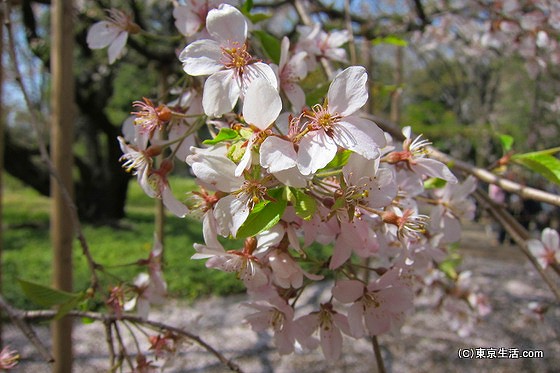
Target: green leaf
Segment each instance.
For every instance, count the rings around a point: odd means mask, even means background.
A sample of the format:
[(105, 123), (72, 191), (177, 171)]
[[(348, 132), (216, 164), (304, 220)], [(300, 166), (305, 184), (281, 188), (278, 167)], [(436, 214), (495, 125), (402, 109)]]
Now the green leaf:
[(246, 17), (254, 24), (268, 19), (272, 17), (272, 15), (271, 14), (263, 13), (249, 13), (251, 14), (246, 14)]
[(238, 230), (236, 238), (244, 238), (253, 236), (274, 226), (281, 218), (287, 205), (287, 201), (281, 198), (283, 193), (283, 188), (279, 188), (268, 192), (269, 194), (274, 200), (272, 201), (266, 200), (260, 202), (254, 206), (247, 219)]
[(406, 47), (408, 44), (408, 42), (402, 38), (399, 37), (394, 35), (388, 35), (390, 36), (376, 38), (372, 40), (372, 44), (374, 45), (385, 44), (393, 45), (399, 47)]
[(447, 181), (439, 178), (433, 177), (424, 181), (424, 189), (428, 190), (431, 189), (437, 189), (442, 188), (446, 185)]
[(557, 184), (560, 184), (560, 160), (552, 155), (541, 152), (535, 152), (533, 153), (517, 154), (512, 157), (512, 161), (527, 168), (532, 171), (540, 174), (547, 178), (548, 180)]
[(462, 261), (462, 257), (457, 253), (451, 253), (446, 259), (439, 263), (438, 268), (443, 272), (450, 278), (455, 280), (458, 276), (457, 269), (460, 265)]
[(500, 135), (499, 137), (503, 150), (503, 152), (504, 154), (510, 151), (514, 142), (514, 138), (512, 136), (506, 135)]
[(307, 194), (303, 191), (299, 189), (292, 190), (294, 196), (294, 200), (293, 202), (296, 214), (298, 216), (305, 220), (310, 220), (313, 216), (317, 209), (317, 203), (315, 199)]
[(253, 1), (251, 0), (245, 0), (247, 1), (243, 1), (243, 3), (240, 8), (241, 12), (246, 16), (248, 15), (253, 7)]
[(350, 155), (351, 155), (352, 151), (348, 150), (342, 150), (344, 151), (337, 152), (335, 156), (323, 169), (323, 170), (330, 169), (335, 169), (343, 167), (348, 161)]
[(39, 305), (45, 307), (51, 307), (69, 302), (81, 294), (71, 293), (55, 289), (33, 282), (19, 279), (19, 283), (24, 293), (30, 300)]
[(322, 104), (327, 94), (330, 84), (330, 82), (325, 82), (321, 84), (320, 84), (314, 89), (307, 93), (306, 98), (306, 105), (310, 107), (312, 107), (317, 104)]
[(219, 132), (216, 136), (216, 137), (212, 139), (208, 139), (203, 141), (204, 144), (213, 145), (214, 145), (220, 142), (230, 140), (236, 139), (239, 135), (238, 135), (237, 131), (234, 130), (230, 128), (224, 127), (226, 128), (221, 128)]
[(281, 51), (281, 46), (280, 42), (277, 38), (270, 34), (264, 31), (260, 30), (254, 30), (253, 34), (260, 42), (263, 49), (266, 54), (274, 63), (279, 64)]
[(67, 313), (76, 308), (76, 306), (86, 299), (87, 297), (86, 292), (81, 292), (83, 293), (80, 293), (75, 297), (67, 302), (61, 304), (56, 315), (55, 314), (54, 320), (57, 320), (65, 316)]

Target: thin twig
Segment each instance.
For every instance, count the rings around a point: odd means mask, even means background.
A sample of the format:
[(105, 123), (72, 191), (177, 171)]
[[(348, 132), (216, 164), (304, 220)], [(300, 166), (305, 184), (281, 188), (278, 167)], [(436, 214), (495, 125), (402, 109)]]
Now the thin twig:
[[(27, 324), (26, 319), (23, 314), (20, 310), (14, 308), (6, 302), (4, 298), (0, 294), (0, 308), (4, 310), (11, 320), (22, 332), (25, 336), (35, 347), (39, 353), (46, 362), (50, 363), (54, 362), (54, 359), (44, 344), (40, 341), (38, 337), (32, 328)], [(55, 314), (56, 316), (56, 311), (53, 311), (53, 318)]]
[[(120, 352), (121, 357), (124, 357), (132, 371), (135, 371), (134, 365), (126, 349), (126, 347), (118, 326), (117, 322), (114, 322), (114, 327), (116, 334), (120, 347)], [(118, 318), (121, 319), (122, 321), (122, 318)]]
[[(227, 358), (198, 336), (183, 329), (171, 326), (161, 322), (144, 319), (138, 316), (125, 314), (118, 317), (114, 315), (85, 311), (71, 311), (66, 315), (74, 317), (84, 317), (105, 322), (113, 322), (126, 320), (130, 322), (144, 325), (161, 330), (166, 330), (185, 337), (193, 341), (211, 353), (232, 371), (243, 373), (243, 371), (239, 366)], [(17, 309), (12, 309), (23, 319), (29, 320), (44, 319), (48, 319), (52, 318), (56, 315), (56, 311), (48, 310), (25, 311)]]
[(474, 196), (493, 217), (500, 223), (516, 243), (519, 248), (532, 264), (553, 293), (558, 301), (560, 302), (560, 289), (553, 280), (549, 278), (548, 274), (544, 271), (536, 259), (529, 250), (526, 242), (530, 236), (526, 229), (501, 206), (495, 204), (487, 194), (479, 188), (475, 191)]
[(110, 367), (110, 371), (113, 372), (115, 371), (115, 352), (114, 348), (113, 341), (112, 329), (113, 321), (107, 320), (105, 321), (104, 322), (105, 330), (106, 342), (108, 347), (109, 355)]
[[(530, 199), (541, 202), (547, 203), (553, 205), (560, 206), (560, 195), (553, 194), (542, 190), (526, 186), (498, 176), (487, 170), (475, 166), (455, 158), (432, 147), (429, 147), (429, 156), (446, 164), (454, 170), (463, 172), (474, 176), (481, 181), (491, 184), (495, 184), (505, 191), (516, 194), (525, 199)], [(373, 115), (366, 115), (366, 117), (372, 120), (381, 128), (390, 134), (393, 138), (403, 141), (405, 136), (402, 133), (402, 128), (389, 120)]]
[(96, 270), (100, 267), (93, 259), (79, 220), (77, 208), (69, 192), (62, 181), (50, 158), (39, 123), (40, 123), (39, 115), (32, 104), (31, 100), (23, 81), (16, 52), (14, 37), (14, 33), (12, 28), (10, 2), (9, 0), (3, 0), (5, 18), (4, 23), (6, 26), (8, 37), (8, 52), (13, 65), (14, 73), (14, 78), (20, 89), (31, 116), (31, 124), (36, 136), (41, 160), (46, 166), (50, 174), (58, 184), (65, 202), (70, 212), (70, 216), (75, 233), (87, 262), (91, 273), (92, 281), (92, 288), (97, 289), (99, 282)]
[(385, 369), (380, 346), (378, 342), (377, 336), (373, 336), (372, 339), (372, 345), (376, 360), (377, 365), (378, 373), (385, 373)]

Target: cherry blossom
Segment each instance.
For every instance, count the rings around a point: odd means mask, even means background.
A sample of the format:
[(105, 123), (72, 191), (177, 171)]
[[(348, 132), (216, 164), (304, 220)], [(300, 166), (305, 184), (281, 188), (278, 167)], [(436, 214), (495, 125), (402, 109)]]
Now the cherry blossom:
[(122, 11), (115, 9), (109, 9), (108, 20), (101, 21), (96, 23), (89, 29), (86, 40), (89, 48), (94, 49), (101, 49), (108, 46), (109, 63), (112, 64), (121, 56), (129, 34), (135, 34), (140, 32), (140, 27), (132, 21), (131, 17)]
[(297, 330), (296, 326), (293, 319), (294, 315), (293, 309), (280, 298), (272, 300), (270, 304), (256, 303), (247, 303), (246, 306), (256, 309), (256, 313), (246, 316), (247, 321), (255, 332), (262, 332), (269, 328), (274, 332), (274, 343), (280, 354), (288, 354), (293, 352)]
[(19, 354), (9, 346), (4, 346), (0, 352), (0, 369), (7, 370), (14, 368), (17, 365), (20, 358)]
[(451, 183), (457, 183), (457, 179), (445, 164), (433, 159), (425, 158), (429, 151), (426, 147), (431, 144), (428, 140), (421, 139), (421, 135), (412, 141), (411, 136), (412, 134), (410, 126), (403, 128), (403, 133), (406, 138), (404, 142), (402, 151), (394, 151), (386, 155), (383, 160), (391, 164), (404, 164), (405, 169), (415, 173), (420, 177), (424, 175), (443, 179)]
[(542, 232), (540, 240), (534, 239), (527, 240), (527, 245), (531, 253), (534, 255), (541, 267), (546, 269), (550, 265), (560, 263), (560, 239), (557, 231), (550, 228), (545, 228)]
[(346, 69), (337, 75), (329, 87), (327, 99), (324, 105), (315, 105), (313, 110), (305, 115), (308, 132), (299, 140), (299, 147), (297, 163), (302, 174), (306, 175), (313, 174), (319, 169), (327, 165), (334, 157), (339, 146), (357, 153), (370, 160), (379, 156), (379, 148), (385, 146), (386, 142), (383, 133), (374, 122), (352, 115), (366, 103), (368, 96), (366, 84), (367, 80), (367, 74), (365, 68), (358, 66), (354, 66)]
[(346, 316), (334, 310), (332, 303), (325, 303), (320, 305), (320, 311), (313, 312), (298, 319), (295, 322), (300, 329), (303, 337), (298, 337), (299, 342), (308, 347), (311, 347), (315, 344), (309, 340), (310, 336), (317, 330), (319, 330), (320, 343), (324, 357), (330, 362), (335, 361), (340, 357), (342, 350), (343, 338), (342, 333), (350, 336), (350, 327)]
[(248, 83), (256, 77), (267, 79), (273, 86), (277, 88), (277, 78), (269, 65), (260, 62), (249, 54), (246, 43), (247, 33), (247, 23), (240, 11), (230, 5), (222, 4), (219, 8), (210, 10), (206, 20), (206, 27), (212, 39), (205, 39), (196, 41), (186, 46), (179, 57), (187, 74), (195, 76), (209, 75), (204, 85), (203, 102), (204, 111), (207, 115), (218, 117), (233, 109), (239, 97), (243, 95)]
[(187, 0), (185, 5), (178, 4), (173, 11), (173, 16), (175, 19), (175, 25), (181, 34), (188, 37), (193, 36), (205, 28), (206, 20), (209, 11), (218, 7), (224, 1), (212, 0)]
[(322, 30), (320, 24), (316, 24), (312, 26), (298, 26), (297, 31), (301, 35), (296, 46), (296, 52), (305, 51), (307, 54), (306, 62), (310, 71), (316, 68), (318, 58), (323, 57), (335, 61), (346, 62), (347, 58), (345, 49), (341, 46), (349, 41), (349, 34), (347, 30), (340, 31), (336, 30), (329, 33)]
[(431, 227), (434, 232), (443, 232), (445, 242), (457, 242), (460, 238), (461, 230), (460, 219), (473, 220), (476, 207), (474, 203), (468, 196), (474, 192), (476, 188), (476, 182), (475, 178), (471, 176), (462, 183), (456, 184), (448, 184), (442, 189), (434, 192), (438, 198), (438, 203), (432, 210), (430, 215), (431, 219)]
[(352, 303), (348, 315), (348, 321), (352, 335), (357, 338), (363, 335), (366, 330), (370, 336), (386, 333), (404, 321), (404, 314), (412, 308), (412, 289), (400, 282), (397, 270), (391, 270), (366, 287), (362, 282), (355, 280), (342, 280), (338, 281), (332, 291), (334, 298), (343, 303)]
[(303, 51), (298, 52), (291, 55), (289, 50), (290, 46), (289, 39), (284, 37), (281, 43), (281, 52), (279, 64), (278, 66), (271, 66), (276, 70), (280, 88), (284, 93), (292, 105), (292, 106), (297, 113), (305, 106), (305, 94), (303, 90), (297, 83), (307, 76), (307, 66), (304, 59), (307, 57), (307, 52)]

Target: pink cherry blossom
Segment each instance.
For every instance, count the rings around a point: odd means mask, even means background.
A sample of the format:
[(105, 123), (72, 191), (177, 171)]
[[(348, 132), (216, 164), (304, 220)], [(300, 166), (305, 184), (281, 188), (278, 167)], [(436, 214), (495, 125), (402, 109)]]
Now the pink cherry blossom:
[(338, 31), (336, 30), (329, 33), (322, 30), (320, 24), (316, 24), (312, 26), (299, 26), (297, 29), (298, 33), (301, 35), (296, 46), (296, 52), (305, 51), (307, 55), (306, 61), (308, 66), (308, 70), (311, 71), (315, 69), (317, 64), (317, 60), (322, 57), (335, 61), (346, 62), (347, 58), (345, 49), (341, 46), (349, 41), (349, 34), (347, 30)]
[(255, 332), (262, 332), (270, 328), (274, 334), (273, 339), (278, 352), (284, 355), (294, 352), (295, 337), (297, 333), (297, 328), (293, 320), (294, 314), (294, 310), (283, 300), (279, 298), (272, 299), (270, 304), (254, 303), (247, 303), (246, 306), (256, 309), (256, 313), (246, 316), (247, 321)]
[(365, 329), (370, 336), (386, 333), (403, 322), (405, 313), (412, 308), (413, 293), (411, 288), (401, 282), (397, 270), (389, 270), (377, 280), (372, 282), (366, 287), (362, 282), (355, 280), (344, 280), (338, 281), (332, 291), (334, 298), (343, 303), (352, 303), (348, 315), (348, 321), (352, 335), (357, 338), (363, 336)]
[(560, 263), (560, 239), (557, 231), (550, 228), (545, 228), (542, 232), (540, 240), (535, 239), (531, 239), (527, 241), (528, 248), (535, 257), (542, 268), (546, 268), (550, 265)]
[(265, 285), (269, 282), (269, 276), (262, 265), (260, 259), (253, 254), (258, 248), (256, 239), (252, 237), (245, 240), (245, 244), (242, 251), (233, 250), (226, 252), (222, 245), (215, 238), (203, 245), (195, 243), (194, 247), (197, 252), (190, 259), (208, 259), (205, 266), (209, 268), (215, 268), (227, 272), (237, 273), (238, 278), (242, 280), (248, 289), (254, 289), (259, 288)]
[(108, 53), (110, 65), (121, 56), (129, 34), (134, 34), (140, 32), (139, 26), (133, 22), (130, 16), (119, 10), (115, 9), (111, 9), (107, 11), (109, 12), (108, 20), (101, 21), (96, 23), (89, 29), (86, 40), (89, 48), (94, 49), (101, 49), (109, 46)]
[(307, 76), (307, 66), (305, 60), (308, 52), (302, 51), (298, 52), (291, 55), (289, 50), (290, 46), (289, 39), (284, 37), (281, 44), (281, 54), (279, 64), (277, 67), (273, 65), (277, 72), (280, 88), (284, 93), (292, 105), (292, 106), (297, 113), (305, 106), (305, 94), (303, 90), (297, 83)]
[(173, 16), (175, 19), (175, 25), (181, 34), (185, 36), (190, 37), (203, 30), (205, 26), (207, 16), (209, 11), (218, 7), (224, 1), (212, 0), (187, 0), (185, 5), (177, 5), (173, 11)]
[(432, 210), (430, 215), (431, 219), (431, 227), (434, 232), (439, 232), (443, 233), (445, 242), (457, 242), (460, 238), (461, 230), (460, 219), (473, 220), (476, 207), (473, 200), (468, 198), (470, 194), (472, 194), (476, 188), (476, 179), (470, 175), (463, 183), (457, 184), (448, 184), (441, 190), (435, 191), (439, 203)]
[(308, 340), (316, 330), (319, 330), (320, 343), (325, 359), (330, 362), (336, 361), (340, 357), (342, 350), (343, 338), (342, 333), (351, 335), (350, 327), (346, 316), (334, 310), (332, 303), (325, 303), (320, 305), (320, 311), (313, 312), (298, 319), (295, 322), (301, 332), (302, 337), (298, 337), (298, 341), (307, 347), (314, 347), (314, 343)]
[(402, 129), (406, 138), (404, 142), (402, 151), (394, 151), (386, 155), (383, 159), (390, 164), (404, 164), (406, 170), (414, 172), (420, 177), (424, 175), (439, 178), (447, 181), (451, 183), (457, 183), (457, 179), (445, 164), (434, 159), (426, 158), (428, 151), (427, 146), (431, 144), (428, 140), (421, 139), (421, 135), (412, 141), (411, 136), (411, 128), (408, 126)]
[(233, 109), (239, 97), (243, 96), (249, 82), (257, 77), (267, 79), (273, 86), (277, 88), (277, 79), (271, 67), (250, 56), (246, 42), (247, 34), (247, 22), (241, 12), (230, 5), (222, 4), (219, 8), (210, 10), (206, 20), (206, 27), (212, 39), (205, 39), (196, 41), (186, 46), (179, 57), (187, 74), (194, 76), (200, 76), (209, 75), (204, 85), (203, 100), (204, 111), (207, 115), (218, 117)]
[(383, 132), (372, 122), (354, 115), (366, 102), (368, 97), (367, 86), (367, 74), (365, 68), (358, 66), (352, 66), (339, 73), (334, 79), (329, 88), (327, 100), (324, 105), (316, 105), (311, 112), (305, 114), (307, 133), (300, 139), (297, 161), (298, 166), (302, 174), (306, 175), (313, 174), (319, 169), (325, 166), (334, 158), (339, 146), (353, 151), (368, 159), (374, 159), (380, 155), (379, 148), (385, 146), (386, 142)]
[(0, 369), (5, 370), (3, 369), (8, 370), (13, 368), (17, 365), (20, 358), (20, 357), (16, 350), (12, 350), (10, 346), (5, 346), (0, 352)]

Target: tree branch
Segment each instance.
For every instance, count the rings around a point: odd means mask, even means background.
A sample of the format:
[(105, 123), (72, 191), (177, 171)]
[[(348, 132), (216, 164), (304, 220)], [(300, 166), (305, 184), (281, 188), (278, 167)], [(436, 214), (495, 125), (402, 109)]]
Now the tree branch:
[[(66, 316), (77, 317), (84, 317), (100, 321), (106, 324), (121, 321), (127, 321), (138, 324), (152, 327), (161, 330), (166, 330), (187, 338), (193, 341), (215, 356), (221, 362), (225, 365), (232, 371), (243, 373), (243, 371), (238, 365), (226, 357), (206, 342), (199, 336), (180, 328), (175, 327), (161, 322), (144, 319), (138, 316), (126, 314), (119, 316), (86, 311), (70, 311)], [(13, 308), (6, 303), (0, 295), (0, 307), (4, 308), (8, 307), (11, 313), (19, 320), (31, 320), (50, 319), (56, 316), (57, 311), (53, 310), (47, 310), (25, 311)]]

